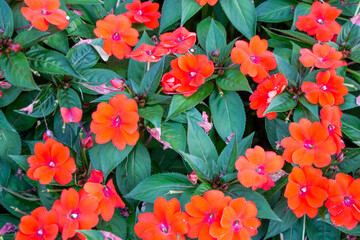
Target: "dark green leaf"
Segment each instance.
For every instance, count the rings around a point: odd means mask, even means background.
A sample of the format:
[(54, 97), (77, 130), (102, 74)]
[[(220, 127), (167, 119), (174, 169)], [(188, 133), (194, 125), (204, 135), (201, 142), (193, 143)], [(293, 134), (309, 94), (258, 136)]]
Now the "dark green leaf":
[(0, 0), (0, 28), (4, 30), (4, 35), (8, 37), (11, 37), (13, 33), (14, 28), (14, 24), (13, 15), (11, 9), (5, 0)]
[(58, 97), (59, 101), (59, 105), (60, 107), (64, 107), (68, 109), (70, 109), (74, 107), (77, 107), (81, 109), (81, 101), (76, 91), (70, 88), (66, 89), (61, 88), (59, 91), (59, 95)]
[(98, 61), (100, 57), (96, 50), (90, 45), (88, 44), (81, 44), (79, 45), (74, 47), (70, 49), (71, 50), (67, 53), (67, 57), (75, 70), (79, 71), (93, 67)]
[(226, 36), (226, 31), (224, 27), (221, 23), (217, 21), (212, 19), (211, 17), (207, 17), (207, 18), (203, 20), (198, 24), (197, 23), (196, 29), (197, 37), (201, 47), (204, 49), (206, 49), (206, 45), (207, 37), (210, 27), (212, 21), (214, 21), (219, 30), (222, 32), (222, 35)]
[(27, 160), (30, 155), (9, 155), (9, 157), (17, 163), (20, 167), (26, 171), (29, 169), (29, 164)]
[(22, 90), (23, 89), (18, 87), (12, 86), (9, 88), (5, 89), (1, 89), (2, 95), (0, 99), (0, 107), (4, 107), (10, 104), (11, 103), (18, 97)]
[(355, 108), (359, 107), (359, 106), (356, 102), (356, 98), (353, 94), (349, 93), (344, 96), (344, 103), (340, 105), (339, 106), (342, 111)]
[(162, 33), (169, 27), (173, 24), (180, 20), (181, 16), (181, 9), (182, 11), (181, 4), (181, 0), (165, 0), (163, 4), (162, 9), (160, 23), (160, 28), (159, 32)]
[(340, 163), (339, 167), (343, 173), (347, 173), (355, 171), (359, 168), (360, 160), (360, 148), (346, 148), (342, 151), (345, 153), (345, 157), (343, 161)]
[(198, 157), (180, 151), (180, 153), (182, 157), (190, 166), (193, 170), (195, 170), (199, 178), (203, 180), (205, 179), (209, 181), (213, 177), (213, 173), (211, 169), (207, 163), (202, 159)]
[(26, 31), (22, 32), (18, 35), (15, 37), (14, 41), (20, 44), (21, 47), (26, 48), (27, 48), (35, 44), (43, 39), (52, 34), (49, 31), (43, 32), (34, 28), (33, 29)]
[(160, 127), (161, 123), (161, 119), (163, 114), (163, 110), (161, 106), (159, 105), (154, 105), (150, 106), (146, 106), (141, 108), (139, 108), (139, 116), (150, 121), (155, 127)]
[(247, 91), (251, 93), (252, 93), (252, 91), (250, 87), (247, 79), (239, 70), (233, 69), (229, 69), (224, 71), (224, 74), (216, 78), (216, 83), (221, 89), (229, 91)]
[(298, 20), (298, 16), (303, 16), (309, 14), (310, 12), (311, 5), (307, 3), (303, 2), (301, 2), (295, 7), (293, 23), (291, 29), (291, 30), (295, 30), (296, 28), (296, 26), (295, 25)]
[(5, 116), (1, 110), (0, 113), (0, 159), (7, 160), (9, 160), (8, 162), (10, 162), (8, 155), (19, 155), (21, 150), (21, 140), (19, 135), (16, 131), (8, 122)]
[(65, 54), (69, 51), (69, 45), (66, 31), (61, 31), (57, 33), (49, 36), (44, 39), (44, 42), (49, 46), (55, 49), (60, 51)]
[(287, 21), (293, 19), (294, 13), (293, 15), (292, 11), (296, 4), (296, 2), (285, 0), (269, 0), (260, 4), (256, 9), (257, 20), (263, 22), (268, 22), (275, 23)]
[(345, 135), (350, 138), (353, 142), (359, 146), (360, 146), (360, 119), (354, 116), (347, 114), (343, 114), (341, 119), (342, 123), (342, 130)]
[(102, 231), (106, 231), (118, 236), (123, 239), (126, 239), (127, 233), (127, 224), (126, 219), (125, 217), (121, 215), (120, 211), (115, 210), (115, 212), (113, 216), (110, 221), (105, 221), (102, 219), (100, 219), (98, 225), (97, 224), (97, 229), (101, 229)]
[(219, 168), (219, 172), (223, 173), (223, 174), (227, 173), (231, 173), (234, 171), (235, 167), (235, 163), (238, 157), (238, 148), (236, 134), (235, 134), (231, 140), (226, 146), (221, 153), (218, 159), (217, 164)]
[(154, 93), (158, 87), (163, 74), (165, 60), (164, 56), (160, 61), (155, 64), (147, 71), (142, 79), (140, 86), (140, 89), (141, 93), (145, 93), (145, 95), (149, 95)]
[(279, 70), (280, 73), (284, 74), (284, 75), (288, 81), (289, 85), (296, 86), (297, 86), (298, 80), (298, 74), (290, 64), (285, 60), (279, 56), (275, 54), (274, 54), (277, 64), (277, 66)]
[(306, 230), (307, 236), (309, 240), (326, 240), (330, 239), (335, 240), (340, 240), (340, 235), (342, 233), (331, 224), (329, 224), (323, 221), (319, 218), (312, 219), (307, 217), (306, 222)]
[(353, 47), (354, 45), (358, 43), (358, 37), (360, 34), (360, 26), (358, 26), (355, 24), (354, 24), (349, 20), (347, 20), (349, 21), (342, 25), (341, 31), (337, 38), (337, 44), (344, 47), (349, 48)]
[(169, 121), (170, 122), (166, 122), (161, 125), (161, 139), (166, 142), (168, 142), (173, 149), (177, 151), (182, 150), (180, 151), (185, 151), (186, 143), (186, 135), (185, 130), (182, 124), (180, 123), (173, 122)]
[(76, 231), (82, 234), (89, 240), (104, 240), (104, 236), (103, 235), (100, 231), (96, 230), (78, 230)]
[(277, 112), (284, 112), (296, 107), (297, 103), (297, 102), (294, 98), (293, 99), (294, 95), (287, 92), (284, 92), (274, 97), (267, 108), (264, 113), (264, 115), (268, 113)]
[(226, 34), (224, 34), (224, 27), (219, 28), (213, 19), (211, 19), (211, 22), (209, 30), (207, 34), (206, 43), (206, 51), (209, 56), (213, 51), (217, 49), (219, 51), (226, 46)]
[(277, 118), (276, 118), (272, 120), (268, 120), (266, 117), (265, 120), (265, 127), (267, 135), (269, 142), (274, 149), (276, 149), (277, 144), (276, 142), (280, 141), (285, 137), (291, 136), (288, 129), (290, 124), (284, 121)]
[(203, 7), (196, 2), (197, 1), (191, 0), (182, 0), (181, 3), (182, 12), (181, 17), (181, 26), (183, 26), (187, 20), (188, 20), (200, 10)]

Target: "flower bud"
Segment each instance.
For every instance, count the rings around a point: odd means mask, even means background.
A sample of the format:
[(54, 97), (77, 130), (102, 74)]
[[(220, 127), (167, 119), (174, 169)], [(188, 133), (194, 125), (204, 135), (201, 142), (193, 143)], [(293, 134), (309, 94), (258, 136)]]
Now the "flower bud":
[(338, 162), (342, 162), (344, 159), (344, 153), (342, 152), (340, 153), (335, 155), (335, 161)]
[(11, 51), (16, 52), (18, 52), (20, 49), (20, 45), (17, 43), (15, 43), (11, 42), (10, 44), (9, 42), (9, 46), (11, 50)]
[(188, 175), (188, 177), (191, 183), (194, 185), (197, 183), (198, 179), (198, 178), (197, 174), (195, 170), (194, 169), (192, 173)]
[(124, 79), (119, 79), (115, 78), (115, 79), (110, 80), (110, 82), (114, 88), (120, 89), (124, 88)]
[(45, 140), (45, 141), (50, 138), (54, 138), (54, 135), (52, 131), (48, 130), (43, 134), (43, 140)]
[(91, 135), (89, 136), (82, 140), (84, 141), (82, 143), (84, 148), (87, 149), (91, 148), (93, 145), (93, 139)]
[(218, 49), (215, 49), (215, 50), (211, 52), (211, 56), (217, 58), (219, 57), (219, 53), (220, 54)]

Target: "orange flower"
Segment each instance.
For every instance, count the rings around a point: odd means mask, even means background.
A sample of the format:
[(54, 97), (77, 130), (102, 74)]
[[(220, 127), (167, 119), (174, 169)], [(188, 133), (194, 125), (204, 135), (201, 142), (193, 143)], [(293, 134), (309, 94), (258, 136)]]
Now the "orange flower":
[(206, 5), (207, 3), (212, 6), (213, 6), (219, 1), (217, 0), (196, 0), (197, 3), (202, 6)]
[(91, 182), (93, 180), (88, 181), (84, 186), (84, 189), (89, 195), (97, 198), (99, 202), (99, 205), (98, 212), (101, 213), (102, 218), (106, 221), (109, 221), (112, 217), (114, 213), (115, 209), (115, 207), (121, 207), (121, 208), (125, 207), (125, 204), (117, 193), (115, 187), (113, 183), (113, 179), (110, 179), (108, 183), (104, 185), (100, 183), (104, 180), (101, 178), (99, 183)]
[(31, 215), (26, 215), (21, 218), (21, 222), (19, 226), (19, 231), (16, 235), (15, 240), (25, 240), (29, 239), (36, 240), (54, 240), (58, 234), (57, 217), (57, 213), (53, 210), (47, 211), (45, 207), (39, 207), (32, 211)]
[(313, 164), (317, 167), (324, 167), (330, 164), (331, 160), (330, 156), (336, 152), (336, 145), (331, 136), (329, 136), (328, 129), (319, 122), (312, 123), (307, 119), (303, 118), (297, 123), (290, 123), (289, 128), (290, 133), (292, 137), (286, 137), (281, 141), (281, 145), (285, 148), (283, 156), (287, 162), (297, 164), (301, 166), (310, 166)]
[(62, 118), (64, 123), (68, 123), (73, 122), (71, 123), (76, 123), (80, 122), (82, 117), (83, 111), (80, 109), (76, 107), (74, 107), (70, 109), (64, 108), (66, 107), (61, 107), (60, 110)]
[(171, 61), (171, 65), (172, 69), (169, 73), (170, 75), (164, 75), (162, 79), (162, 84), (163, 86), (167, 84), (171, 78), (170, 76), (171, 75), (175, 77), (173, 82), (177, 81), (175, 79), (179, 79), (182, 84), (175, 89), (176, 91), (184, 94), (184, 96), (189, 96), (193, 94), (198, 88), (200, 86), (205, 83), (205, 79), (210, 76), (211, 76), (214, 71), (214, 65), (212, 61), (209, 61), (207, 55), (197, 55), (195, 56), (189, 53)]
[(329, 134), (333, 139), (337, 147), (337, 151), (336, 152), (337, 154), (341, 152), (341, 149), (345, 148), (345, 145), (343, 139), (342, 141), (341, 122), (340, 118), (341, 120), (342, 113), (339, 107), (335, 106), (331, 107), (330, 105), (326, 105), (325, 107), (321, 109), (320, 114), (321, 124), (326, 127), (327, 127)]
[(109, 55), (115, 54), (113, 55), (119, 59), (128, 58), (128, 56), (132, 50), (131, 46), (135, 46), (137, 43), (139, 34), (137, 30), (131, 27), (132, 25), (130, 20), (126, 17), (122, 15), (115, 16), (114, 14), (110, 14), (103, 19), (96, 22), (96, 27), (98, 27), (93, 30), (97, 37), (104, 39), (104, 43), (103, 48), (105, 52)]
[(131, 3), (125, 5), (125, 8), (129, 10), (129, 11), (124, 14), (125, 16), (129, 18), (132, 23), (144, 23), (147, 28), (153, 29), (157, 28), (159, 25), (158, 19), (162, 16), (161, 15), (158, 11), (159, 7), (159, 3), (152, 3), (151, 1), (147, 1), (142, 3), (140, 1), (136, 0)]
[[(98, 207), (98, 202), (97, 198), (91, 197), (86, 194), (79, 194), (75, 189), (71, 188), (68, 190), (64, 189), (61, 194), (60, 200), (56, 200), (53, 206), (53, 208), (58, 215), (58, 222), (60, 229), (62, 233), (62, 239), (64, 240), (74, 236), (77, 233), (76, 230), (89, 230), (97, 225), (98, 221), (98, 215), (96, 211)], [(86, 239), (83, 235), (79, 234), (77, 235), (82, 239)]]
[(344, 78), (336, 75), (336, 72), (333, 68), (324, 72), (319, 72), (316, 77), (316, 84), (311, 82), (304, 82), (302, 85), (301, 90), (306, 93), (305, 98), (306, 96), (307, 100), (313, 104), (319, 103), (323, 107), (326, 105), (341, 105), (344, 101), (343, 95), (344, 97), (348, 92), (347, 87), (343, 84)]
[(170, 53), (183, 54), (186, 52), (195, 44), (196, 40), (196, 33), (187, 31), (185, 27), (180, 27), (173, 32), (160, 35), (160, 42), (158, 46), (159, 47), (167, 49), (169, 54)]
[(273, 53), (267, 50), (268, 46), (267, 40), (263, 39), (262, 41), (257, 35), (251, 39), (249, 44), (245, 41), (241, 40), (235, 42), (235, 46), (231, 52), (231, 59), (234, 63), (241, 64), (240, 70), (244, 75), (248, 74), (252, 77), (255, 82), (259, 83), (265, 80), (266, 77), (269, 77), (269, 70), (274, 70), (277, 65)]
[(269, 189), (275, 185), (269, 174), (277, 172), (281, 170), (284, 164), (284, 158), (271, 151), (267, 151), (265, 152), (263, 148), (259, 146), (255, 146), (255, 148), (250, 148), (246, 150), (245, 155), (246, 157), (241, 156), (236, 160), (235, 166), (238, 171), (237, 177), (238, 177), (240, 183), (246, 187), (252, 187), (252, 190), (256, 190), (257, 188), (261, 188), (265, 190)]
[(49, 27), (49, 23), (50, 23), (56, 26), (60, 29), (64, 29), (68, 26), (69, 22), (67, 19), (67, 15), (65, 11), (59, 9), (60, 5), (59, 0), (25, 0), (25, 2), (28, 7), (22, 7), (21, 12), (26, 19), (26, 20), (30, 21), (33, 26), (41, 31), (47, 31)]
[(156, 62), (160, 61), (161, 58), (168, 53), (168, 50), (163, 48), (158, 48), (154, 46), (150, 45), (143, 43), (145, 44), (141, 44), (138, 48), (131, 52), (128, 56), (137, 61), (142, 62)]
[(250, 240), (250, 237), (257, 234), (257, 229), (261, 224), (260, 220), (256, 218), (258, 212), (255, 204), (251, 201), (246, 201), (243, 197), (232, 200), (229, 204), (229, 206), (224, 208), (222, 216), (220, 222), (215, 222), (211, 225), (210, 230), (210, 235), (217, 239), (226, 240), (240, 239), (243, 240)]
[(322, 172), (320, 169), (316, 169), (310, 166), (306, 166), (302, 168), (296, 167), (293, 168), (291, 173), (289, 174), (288, 183), (286, 187), (284, 195), (288, 200), (288, 204), (290, 209), (292, 209), (295, 214), (298, 218), (302, 217), (306, 213), (310, 218), (314, 218), (317, 214), (318, 208), (322, 206), (328, 195), (327, 194), (328, 180), (326, 177), (322, 177)]
[(336, 49), (332, 47), (331, 48), (329, 44), (325, 43), (322, 46), (320, 43), (316, 43), (313, 47), (313, 52), (310, 50), (306, 48), (301, 49), (300, 51), (301, 55), (299, 58), (300, 62), (306, 67), (314, 67), (314, 66), (318, 68), (337, 68), (342, 66), (346, 66), (348, 64), (344, 61), (340, 61), (340, 60), (343, 56), (341, 52), (337, 51), (336, 50)]
[(53, 139), (48, 138), (45, 143), (46, 144), (40, 142), (36, 143), (34, 149), (35, 155), (33, 155), (28, 158), (28, 162), (30, 166), (29, 170), (27, 171), (27, 175), (30, 179), (37, 180), (42, 184), (50, 184), (54, 177), (59, 184), (64, 185), (68, 183), (73, 179), (71, 174), (75, 172), (76, 168), (74, 159), (70, 156), (70, 152), (68, 148), (62, 144)]
[(268, 113), (265, 115), (263, 114), (275, 96), (276, 96), (283, 92), (288, 83), (286, 77), (281, 73), (273, 75), (268, 79), (259, 84), (253, 94), (249, 97), (250, 103), (250, 108), (257, 111), (257, 117), (261, 118), (266, 116), (270, 120), (275, 118), (278, 114), (276, 112)]
[(138, 221), (134, 228), (136, 235), (140, 238), (146, 240), (185, 240), (184, 234), (188, 233), (188, 217), (185, 212), (181, 212), (180, 205), (179, 201), (174, 198), (167, 202), (165, 198), (159, 196), (154, 203), (154, 213), (150, 212), (145, 213), (141, 213), (138, 217)]
[(137, 104), (134, 99), (129, 99), (123, 94), (118, 94), (110, 99), (109, 104), (104, 102), (100, 103), (97, 107), (97, 111), (92, 114), (92, 118), (93, 120), (90, 125), (91, 131), (96, 134), (95, 141), (100, 144), (104, 144), (112, 140), (113, 144), (120, 150), (123, 150), (125, 148), (126, 144), (131, 145), (135, 145), (139, 138), (139, 133), (137, 130), (139, 117), (138, 112), (138, 108)]
[(211, 240), (216, 238), (211, 237), (209, 232), (211, 225), (215, 222), (220, 222), (220, 221), (224, 208), (228, 206), (228, 204), (231, 200), (232, 197), (224, 196), (223, 192), (216, 190), (211, 190), (204, 193), (203, 197), (199, 196), (194, 196), (191, 198), (191, 202), (185, 205), (186, 213), (190, 216), (188, 221), (190, 229), (187, 235), (190, 238), (197, 238), (200, 240)]
[(336, 176), (336, 180), (329, 180), (328, 195), (328, 199), (325, 204), (331, 216), (330, 218), (335, 226), (344, 226), (348, 229), (353, 229), (357, 224), (360, 220), (360, 179), (355, 180), (350, 176), (339, 172)]
[(311, 36), (315, 35), (315, 38), (319, 41), (323, 42), (330, 41), (334, 35), (341, 33), (341, 25), (334, 20), (341, 14), (341, 10), (331, 6), (329, 3), (321, 3), (317, 1), (313, 3), (311, 9), (311, 13), (307, 15), (303, 16), (299, 16), (297, 23), (296, 21), (296, 26), (300, 31), (304, 31)]

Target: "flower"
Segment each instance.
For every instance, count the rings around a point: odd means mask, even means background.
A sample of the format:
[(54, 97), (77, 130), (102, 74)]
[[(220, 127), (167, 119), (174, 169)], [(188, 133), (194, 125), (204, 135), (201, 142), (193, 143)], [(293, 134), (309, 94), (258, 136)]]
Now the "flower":
[(316, 77), (316, 84), (312, 82), (304, 82), (301, 87), (301, 90), (307, 94), (305, 96), (310, 103), (315, 104), (319, 103), (323, 107), (326, 105), (341, 105), (344, 101), (344, 97), (348, 92), (347, 87), (343, 84), (344, 78), (336, 75), (336, 72), (333, 68), (324, 72), (319, 72)]
[(294, 167), (289, 175), (289, 176), (284, 195), (288, 200), (288, 204), (290, 209), (292, 209), (295, 214), (298, 218), (302, 217), (306, 213), (310, 218), (314, 218), (317, 214), (318, 208), (322, 206), (328, 195), (327, 194), (328, 180), (326, 177), (322, 177), (322, 172), (320, 169), (316, 169), (310, 166), (306, 166), (302, 168)]
[(115, 79), (110, 80), (110, 82), (114, 88), (122, 90), (124, 89), (124, 84), (125, 80), (123, 79), (113, 78)]
[(195, 44), (196, 40), (196, 33), (187, 31), (185, 27), (181, 27), (170, 33), (164, 33), (158, 38), (160, 38), (160, 42), (158, 46), (159, 47), (164, 48), (168, 50), (168, 54), (170, 53), (183, 54), (186, 52)]
[(196, 172), (196, 170), (193, 170), (191, 174), (188, 175), (188, 178), (193, 185), (197, 185), (196, 184), (198, 180), (198, 176)]
[(197, 238), (200, 240), (216, 239), (210, 236), (210, 229), (211, 225), (215, 222), (220, 222), (220, 221), (224, 208), (228, 206), (228, 204), (231, 200), (231, 197), (225, 196), (224, 197), (224, 193), (218, 190), (211, 190), (204, 193), (203, 197), (199, 196), (194, 196), (191, 198), (191, 202), (185, 205), (186, 212), (189, 216), (188, 222), (189, 224), (189, 231), (186, 235), (190, 238)]
[(311, 9), (311, 13), (307, 15), (303, 16), (299, 16), (297, 23), (296, 21), (296, 26), (300, 31), (304, 31), (311, 36), (315, 35), (316, 40), (323, 42), (330, 41), (336, 33), (338, 35), (341, 31), (341, 25), (334, 20), (341, 14), (342, 10), (336, 8), (331, 6), (328, 2), (321, 3), (317, 1), (313, 3)]
[(259, 146), (255, 146), (255, 148), (251, 148), (247, 149), (245, 153), (245, 157), (241, 156), (236, 160), (235, 166), (238, 171), (237, 177), (238, 177), (240, 183), (246, 187), (252, 187), (252, 190), (256, 190), (257, 188), (261, 188), (265, 190), (269, 189), (275, 185), (269, 174), (277, 172), (281, 170), (284, 164), (284, 158), (271, 151), (267, 151), (265, 152), (263, 148)]
[(345, 145), (343, 139), (342, 141), (341, 123), (341, 119), (342, 113), (339, 107), (335, 106), (331, 107), (330, 105), (326, 105), (325, 107), (321, 109), (320, 114), (321, 124), (327, 128), (330, 136), (332, 137), (337, 147), (336, 154), (337, 152), (337, 154), (341, 152), (341, 149), (345, 148)]
[(158, 19), (162, 16), (161, 15), (158, 11), (159, 7), (159, 3), (152, 3), (151, 1), (147, 1), (142, 3), (140, 1), (136, 0), (131, 3), (125, 5), (125, 9), (130, 10), (124, 14), (133, 23), (144, 23), (147, 28), (153, 29), (157, 28), (159, 25)]
[(15, 43), (11, 42), (10, 44), (9, 42), (9, 46), (11, 50), (11, 51), (16, 52), (20, 51), (21, 46), (17, 43)]
[(92, 121), (90, 125), (90, 130), (96, 134), (95, 142), (99, 144), (103, 144), (109, 142), (111, 139), (113, 143), (119, 150), (124, 150), (126, 145), (126, 144), (134, 146), (137, 142), (139, 138), (139, 132), (137, 131), (139, 118), (138, 112), (138, 108), (137, 104), (134, 99), (127, 99), (126, 95), (122, 94), (118, 94), (110, 99), (109, 104), (104, 102), (98, 104), (97, 109), (92, 115)]
[(177, 91), (175, 90), (181, 86), (181, 80), (174, 76), (169, 73), (165, 73), (162, 78), (161, 83), (162, 87), (164, 88), (164, 92), (172, 92)]
[(35, 155), (33, 155), (28, 158), (28, 162), (30, 166), (29, 170), (27, 172), (27, 176), (31, 179), (35, 180), (39, 180), (40, 184), (50, 184), (54, 177), (59, 184), (64, 185), (68, 183), (73, 179), (71, 174), (75, 172), (76, 168), (74, 159), (70, 157), (70, 153), (69, 148), (51, 138), (48, 138), (45, 143), (40, 142), (36, 143), (34, 149)]
[(348, 64), (344, 61), (340, 61), (340, 60), (343, 56), (341, 52), (334, 50), (336, 49), (332, 47), (331, 48), (329, 44), (325, 43), (322, 46), (320, 43), (316, 43), (313, 47), (313, 51), (310, 50), (306, 48), (301, 49), (300, 51), (301, 55), (299, 58), (300, 62), (306, 67), (314, 67), (314, 66), (318, 68), (337, 68), (342, 66), (346, 66)]
[(257, 229), (261, 224), (260, 220), (256, 218), (258, 212), (255, 204), (251, 201), (247, 201), (242, 197), (235, 199), (230, 201), (229, 206), (225, 207), (221, 218), (220, 222), (215, 222), (211, 225), (210, 230), (210, 235), (215, 238), (223, 240), (230, 240), (234, 239), (249, 240), (251, 236), (255, 236), (257, 233)]
[[(89, 181), (84, 185), (84, 189), (89, 195), (94, 197), (98, 199), (99, 203), (98, 212), (101, 213), (102, 218), (106, 221), (109, 221), (112, 217), (114, 213), (115, 209), (115, 207), (121, 207), (121, 208), (125, 207), (125, 204), (117, 193), (112, 179), (110, 179), (108, 183), (105, 185), (95, 182)], [(103, 179), (97, 179), (102, 181), (99, 182), (103, 182)], [(98, 174), (95, 171), (94, 175)]]
[(307, 119), (303, 118), (297, 123), (290, 123), (289, 128), (290, 133), (292, 137), (287, 137), (281, 140), (281, 145), (285, 148), (283, 156), (287, 162), (297, 164), (301, 166), (305, 166), (314, 164), (317, 167), (324, 167), (330, 164), (331, 160), (330, 156), (336, 152), (336, 145), (331, 136), (329, 136), (328, 129), (319, 122), (312, 123)]
[(360, 13), (356, 14), (358, 15), (353, 16), (350, 20), (354, 25), (359, 26), (360, 26)]
[(77, 123), (81, 121), (83, 111), (80, 109), (76, 107), (74, 107), (70, 109), (64, 108), (66, 107), (61, 107), (60, 110), (62, 118), (64, 123)]
[[(74, 236), (77, 233), (76, 230), (89, 230), (97, 225), (98, 221), (98, 215), (96, 211), (98, 207), (98, 202), (97, 198), (91, 197), (86, 194), (79, 194), (75, 189), (71, 188), (67, 190), (65, 188), (61, 194), (60, 200), (56, 200), (54, 204), (52, 209), (57, 213), (58, 217), (58, 224), (62, 233), (62, 239), (64, 240)], [(77, 235), (84, 239), (81, 234)]]
[(275, 58), (272, 52), (267, 50), (268, 46), (267, 40), (261, 40), (257, 34), (251, 39), (249, 44), (245, 41), (241, 40), (235, 42), (235, 46), (231, 52), (231, 59), (233, 62), (241, 65), (240, 70), (244, 75), (248, 74), (252, 77), (255, 82), (259, 83), (265, 80), (266, 77), (269, 77), (269, 70), (274, 70), (277, 66)]
[(19, 111), (22, 111), (27, 112), (28, 116), (29, 115), (33, 112), (34, 105), (38, 103), (39, 101), (40, 100), (36, 100), (34, 101), (29, 105), (26, 107), (19, 109)]
[(32, 211), (31, 215), (27, 215), (22, 217), (20, 221), (19, 227), (19, 231), (16, 235), (15, 240), (25, 240), (29, 239), (40, 240), (54, 240), (57, 236), (58, 233), (57, 216), (56, 212), (53, 210), (47, 211), (45, 207), (39, 207)]
[(213, 125), (213, 124), (208, 121), (209, 119), (209, 117), (205, 111), (203, 111), (202, 114), (203, 121), (199, 122), (197, 122), (198, 125), (203, 128), (206, 133), (209, 134), (209, 131), (212, 129)]
[(18, 228), (14, 225), (8, 222), (7, 223), (6, 222), (0, 230), (0, 236), (4, 236), (6, 234), (15, 232), (17, 229)]
[(51, 130), (47, 129), (45, 133), (43, 135), (43, 140), (45, 141), (50, 138), (55, 138), (54, 135), (54, 134)]
[(176, 87), (176, 91), (184, 94), (184, 96), (191, 96), (198, 88), (200, 86), (205, 83), (205, 79), (210, 76), (211, 76), (214, 71), (214, 65), (212, 61), (209, 61), (207, 55), (197, 55), (195, 56), (189, 53), (185, 54), (185, 56), (181, 56), (178, 58), (171, 61), (171, 65), (172, 69), (169, 73), (170, 75), (164, 75), (161, 82), (166, 82), (162, 85), (166, 85), (169, 81), (169, 76), (175, 76), (174, 80), (176, 83), (176, 79), (180, 80), (180, 86)]
[(209, 6), (213, 6), (219, 1), (217, 0), (196, 0), (196, 1), (199, 5), (203, 6), (207, 4), (211, 5)]
[(131, 22), (128, 18), (123, 15), (118, 15), (110, 14), (103, 19), (96, 22), (96, 28), (93, 30), (97, 37), (104, 39), (104, 43), (103, 48), (106, 54), (110, 55), (114, 54), (115, 57), (119, 59), (128, 58), (128, 55), (132, 52), (131, 46), (135, 46), (137, 43), (139, 34), (137, 30), (130, 27), (132, 26)]
[(163, 48), (158, 48), (154, 46), (150, 45), (143, 43), (145, 44), (142, 44), (137, 48), (129, 54), (129, 58), (130, 57), (135, 60), (141, 62), (157, 62), (161, 60), (162, 56), (163, 56), (168, 53), (168, 50)]
[(82, 144), (85, 149), (88, 149), (92, 147), (93, 145), (93, 140), (92, 136), (90, 136), (86, 137), (84, 140), (83, 138)]
[(22, 7), (21, 12), (26, 19), (26, 20), (30, 21), (33, 26), (41, 31), (47, 31), (49, 27), (49, 23), (53, 24), (60, 29), (65, 29), (69, 25), (69, 21), (67, 19), (67, 13), (63, 10), (59, 9), (60, 5), (59, 0), (25, 0), (25, 2), (28, 7)]
[(270, 120), (275, 118), (278, 114), (275, 112), (268, 113), (264, 115), (265, 111), (270, 104), (274, 97), (278, 95), (283, 92), (286, 87), (288, 83), (286, 77), (281, 73), (273, 75), (268, 79), (259, 84), (253, 94), (249, 97), (250, 103), (250, 108), (257, 111), (257, 117), (261, 118), (266, 116)]
[(168, 148), (172, 149), (171, 144), (161, 139), (161, 129), (160, 127), (156, 128), (152, 128), (152, 129), (148, 126), (147, 125), (147, 130), (150, 134), (153, 137), (158, 141), (164, 145), (163, 148), (163, 150), (166, 150)]
[(328, 189), (328, 199), (325, 204), (328, 210), (331, 215), (330, 219), (335, 226), (344, 226), (348, 229), (353, 229), (357, 225), (360, 220), (360, 179), (355, 180), (350, 176), (343, 173), (337, 173), (335, 180), (330, 179)]
[(103, 182), (103, 172), (98, 170), (93, 170), (91, 173), (91, 175), (89, 179), (88, 178), (87, 182), (99, 183)]
[(175, 198), (168, 201), (162, 197), (158, 197), (154, 204), (154, 213), (150, 212), (145, 213), (141, 213), (138, 217), (138, 221), (134, 228), (136, 235), (140, 238), (146, 240), (151, 240), (155, 239), (162, 240), (185, 240), (184, 234), (188, 233), (188, 217), (185, 213), (180, 211), (180, 205), (179, 201)]

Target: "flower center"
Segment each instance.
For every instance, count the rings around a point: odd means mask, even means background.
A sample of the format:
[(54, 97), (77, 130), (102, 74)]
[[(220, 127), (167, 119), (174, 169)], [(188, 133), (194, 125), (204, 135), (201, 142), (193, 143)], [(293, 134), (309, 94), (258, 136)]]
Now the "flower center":
[(42, 228), (41, 229), (37, 231), (37, 234), (40, 236), (38, 237), (42, 237), (42, 236), (44, 232)]
[(318, 61), (323, 62), (324, 60), (324, 58), (318, 58)]
[(137, 13), (138, 15), (142, 15), (143, 14), (142, 10), (138, 10)]
[(344, 199), (344, 203), (346, 207), (348, 207), (352, 206), (354, 202), (351, 197), (345, 196)]
[(166, 224), (161, 224), (160, 230), (165, 233), (168, 233), (168, 228), (164, 225)]
[(192, 77), (196, 76), (197, 73), (195, 72), (190, 72), (190, 76)]
[(214, 217), (214, 213), (212, 213), (208, 216), (207, 221), (209, 225), (213, 223), (215, 219)]
[(260, 166), (255, 170), (258, 174), (262, 175), (266, 174), (265, 173), (264, 169), (265, 171), (264, 166)]
[(238, 231), (242, 228), (242, 224), (238, 221), (240, 220), (237, 220), (233, 223), (232, 228), (234, 232), (240, 232)]
[(177, 43), (181, 43), (182, 41), (182, 39), (181, 38), (177, 38)]
[(321, 90), (326, 91), (328, 89), (326, 85), (324, 85), (320, 87)]
[(73, 214), (70, 214), (70, 217), (73, 219), (77, 219), (79, 215), (80, 214), (75, 213), (71, 213)]
[(303, 196), (305, 195), (307, 191), (307, 187), (305, 186), (301, 188), (300, 191), (300, 195)]
[(55, 164), (52, 160), (49, 164), (50, 167), (55, 167)]
[(47, 12), (44, 8), (41, 12), (41, 14), (46, 15), (47, 13)]
[(254, 63), (257, 63), (258, 62), (258, 58), (254, 56), (250, 56), (250, 60)]
[(104, 190), (103, 191), (105, 196), (108, 197), (111, 195), (111, 190), (106, 186), (104, 186)]
[(324, 23), (322, 19), (318, 19), (317, 22), (321, 24), (325, 24)]
[(121, 124), (121, 120), (120, 116), (118, 116), (113, 120), (112, 125), (112, 126), (119, 127)]
[(309, 142), (305, 142), (304, 147), (307, 149), (312, 149), (315, 147)]
[(335, 129), (335, 126), (334, 126), (331, 124), (328, 125), (328, 130), (331, 136), (331, 133), (332, 135)]
[(116, 32), (116, 33), (113, 34), (112, 39), (115, 41), (119, 41), (121, 39), (121, 35), (120, 34)]

